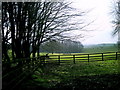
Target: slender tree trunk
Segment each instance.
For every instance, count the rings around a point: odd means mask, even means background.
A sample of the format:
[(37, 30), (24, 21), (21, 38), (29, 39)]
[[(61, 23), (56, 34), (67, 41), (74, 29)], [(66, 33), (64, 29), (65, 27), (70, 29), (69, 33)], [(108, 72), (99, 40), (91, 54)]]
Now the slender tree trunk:
[(13, 9), (14, 11), (13, 7), (14, 3), (10, 2), (12, 3), (9, 3), (9, 10), (8, 10), (10, 17), (11, 27), (11, 31), (12, 43), (12, 59), (16, 58), (15, 57), (14, 53), (15, 49), (14, 45), (15, 39), (15, 28), (13, 14)]

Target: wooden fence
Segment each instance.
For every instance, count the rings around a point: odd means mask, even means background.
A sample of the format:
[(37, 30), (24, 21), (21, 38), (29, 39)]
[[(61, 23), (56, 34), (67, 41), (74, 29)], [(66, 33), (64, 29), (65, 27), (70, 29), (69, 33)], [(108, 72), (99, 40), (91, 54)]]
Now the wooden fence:
[(54, 55), (49, 55), (49, 59), (47, 59), (43, 62), (46, 63), (54, 63), (52, 62), (56, 63), (55, 62), (59, 64), (63, 63), (67, 63), (65, 62), (70, 63), (75, 63), (73, 64), (80, 62), (89, 62), (98, 61), (113, 60), (118, 60), (120, 56), (120, 52), (107, 52), (103, 53), (98, 53), (84, 54), (68, 54)]
[[(10, 61), (12, 62), (2, 62), (2, 78), (3, 90), (7, 90), (5, 89), (8, 88), (11, 90), (16, 88), (17, 89), (24, 80), (35, 71), (36, 71), (37, 68), (44, 67), (44, 65), (46, 65), (50, 63), (61, 64), (75, 63), (84, 62), (100, 61), (111, 60), (120, 60), (120, 51), (119, 53), (117, 52), (108, 52), (104, 53), (99, 53), (83, 54), (65, 54), (55, 55), (51, 55), (47, 56), (47, 59), (46, 56), (44, 56), (33, 58), (26, 58)], [(20, 67), (18, 64), (20, 61), (22, 64)], [(11, 66), (9, 69), (7, 66), (9, 63)]]

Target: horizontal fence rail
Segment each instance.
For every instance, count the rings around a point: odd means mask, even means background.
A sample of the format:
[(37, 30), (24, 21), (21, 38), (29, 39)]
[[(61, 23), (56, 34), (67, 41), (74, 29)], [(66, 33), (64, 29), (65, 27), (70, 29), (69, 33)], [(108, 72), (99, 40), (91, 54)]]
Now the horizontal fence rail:
[[(32, 58), (24, 58), (18, 59), (8, 62), (3, 61), (2, 64), (2, 77), (4, 90), (6, 86), (6, 88), (10, 88), (11, 90), (15, 88), (16, 87), (18, 87), (20, 83), (23, 83), (21, 82), (30, 75), (35, 71), (36, 71), (36, 69), (40, 67), (44, 67), (44, 65), (51, 64), (59, 64), (57, 65), (68, 63), (77, 64), (79, 62), (90, 62), (97, 61), (114, 60), (120, 60), (120, 52), (107, 52), (103, 53), (96, 53), (86, 54), (88, 53), (82, 54), (71, 54), (55, 55), (47, 55), (46, 57), (46, 55), (38, 57)], [(21, 63), (20, 67), (19, 64), (19, 63)], [(7, 66), (10, 65), (9, 67)]]
[(119, 58), (117, 57), (120, 57), (120, 52), (106, 52), (104, 53), (94, 53), (86, 54), (88, 53), (82, 54), (70, 54), (56, 55), (49, 55), (49, 59), (45, 60), (45, 63), (51, 63), (56, 62), (57, 63), (58, 61), (59, 64), (62, 63), (70, 62), (76, 64), (74, 63), (81, 62), (87, 62), (98, 61), (113, 60), (118, 60)]

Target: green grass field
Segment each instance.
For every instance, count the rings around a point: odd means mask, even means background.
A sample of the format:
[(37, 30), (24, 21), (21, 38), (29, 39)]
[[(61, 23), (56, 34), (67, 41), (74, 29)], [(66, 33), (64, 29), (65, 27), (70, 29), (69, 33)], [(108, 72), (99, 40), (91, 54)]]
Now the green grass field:
[[(119, 65), (118, 60), (109, 60), (107, 61), (106, 61), (88, 62), (90, 63), (86, 62), (84, 62), (76, 64), (64, 64), (60, 65), (50, 64), (46, 65), (43, 69), (40, 68), (36, 71), (35, 72), (33, 76), (32, 74), (32, 79), (27, 83), (24, 85), (31, 87), (31, 88), (36, 87), (41, 87), (39, 86), (46, 88), (56, 88), (57, 86), (58, 85), (62, 83), (63, 86), (63, 83), (68, 86), (71, 86), (73, 82), (74, 79), (82, 77), (95, 77), (96, 75), (99, 76), (104, 75), (102, 76), (109, 75), (107, 76), (115, 74), (116, 75), (120, 73), (118, 72), (120, 68), (119, 67), (120, 63)], [(105, 84), (108, 83), (109, 77), (108, 79), (107, 77), (106, 80), (104, 80), (105, 78), (101, 78), (101, 79)], [(96, 84), (96, 82), (100, 83), (101, 81), (99, 80), (97, 81), (95, 81)], [(111, 84), (112, 86), (112, 82), (109, 82)], [(85, 80), (86, 81), (86, 79), (89, 79), (87, 78), (85, 78)], [(87, 82), (86, 82), (83, 83), (89, 83)]]
[[(99, 61), (113, 60), (117, 60), (119, 55), (120, 55), (119, 53), (113, 52), (103, 52), (105, 53), (71, 53), (67, 54), (59, 53), (55, 53), (53, 54), (49, 53), (49, 59), (46, 59), (46, 63), (56, 62), (56, 63), (60, 61), (60, 63), (71, 63), (71, 64), (75, 62), (76, 63), (82, 62), (86, 62), (90, 61), (88, 62)], [(41, 55), (45, 55), (45, 53), (43, 54), (42, 52)], [(89, 54), (89, 56), (87, 55)]]
[[(38, 68), (31, 76), (22, 86), (23, 89), (28, 89), (32, 90), (42, 88), (43, 88), (45, 89), (43, 90), (55, 88), (53, 89), (60, 88), (66, 88), (70, 87), (70, 89), (77, 88), (81, 88), (81, 90), (95, 90), (99, 88), (100, 89), (105, 89), (107, 90), (112, 88), (116, 88), (116, 90), (118, 90), (120, 89), (119, 85), (120, 83), (119, 78), (120, 80), (120, 63), (119, 58), (117, 61), (116, 58), (116, 53), (114, 53), (118, 50), (108, 50), (108, 51), (105, 49), (101, 52), (100, 50), (99, 53), (95, 54), (91, 54), (96, 52), (92, 52), (92, 49), (86, 49), (86, 51), (82, 53), (53, 53), (55, 54), (49, 53), (49, 59), (44, 60), (46, 61), (46, 63), (44, 67), (42, 67)], [(104, 55), (103, 60), (105, 61), (102, 61), (102, 53), (103, 51), (105, 53)], [(47, 54), (45, 53), (40, 53), (40, 56), (45, 55)], [(75, 65), (73, 62), (74, 58), (74, 54), (75, 56)], [(60, 59), (60, 65), (56, 64), (59, 62), (59, 57)], [(88, 60), (88, 54), (90, 54), (89, 57), (89, 63)], [(112, 52), (110, 53), (106, 53), (105, 52)], [(82, 62), (82, 61), (86, 61), (87, 62)], [(47, 63), (49, 62), (50, 64)], [(120, 57), (120, 54), (119, 55)], [(31, 56), (32, 58), (32, 55)]]
[[(108, 53), (104, 54), (104, 61), (97, 61), (98, 60), (102, 60), (102, 54), (93, 54), (89, 55), (89, 59), (90, 61), (94, 61), (96, 62), (88, 62), (88, 55), (83, 55), (86, 54), (93, 53), (112, 52), (116, 52), (117, 50), (116, 48), (112, 47), (112, 50), (110, 47), (106, 47), (102, 49), (103, 50), (97, 48), (91, 49), (93, 48), (86, 48), (83, 53), (70, 53), (66, 54), (60, 53), (55, 53), (53, 54), (49, 53), (49, 61), (56, 62), (58, 62), (59, 59), (58, 58), (60, 55), (60, 62), (65, 62), (58, 65), (55, 64), (55, 63), (45, 66), (45, 68), (41, 69), (39, 68), (32, 76), (32, 78), (33, 80), (28, 81), (31, 83), (26, 83), (28, 86), (36, 88), (38, 87), (51, 88), (58, 88), (72, 87), (70, 88), (76, 87), (81, 88), (83, 85), (84, 87), (84, 89), (82, 90), (87, 90), (91, 88), (91, 89), (95, 88), (102, 88), (101, 89), (106, 88), (118, 87), (116, 84), (120, 83), (119, 81), (117, 81), (120, 75), (119, 72), (120, 68), (120, 64), (116, 58), (116, 53)], [(74, 54), (76, 58), (75, 59), (76, 64), (73, 64), (73, 56)], [(90, 83), (98, 84), (98, 86), (96, 85), (97, 86), (90, 85)], [(41, 53), (41, 55), (45, 55), (47, 53)], [(108, 79), (112, 78), (111, 81)], [(85, 62), (80, 62), (82, 61), (87, 61)], [(101, 83), (104, 85), (99, 85)], [(84, 85), (84, 84), (87, 85), (87, 86), (84, 86)], [(116, 77), (115, 79), (112, 77)], [(114, 82), (114, 83), (112, 82), (113, 80)], [(106, 84), (109, 83), (109, 85)], [(77, 79), (79, 80), (76, 80)], [(89, 88), (86, 88), (87, 87)]]
[(106, 52), (114, 52), (118, 51), (118, 47), (117, 44), (98, 44), (96, 45), (92, 45), (84, 47), (83, 52), (84, 53), (96, 53), (101, 52), (99, 53)]

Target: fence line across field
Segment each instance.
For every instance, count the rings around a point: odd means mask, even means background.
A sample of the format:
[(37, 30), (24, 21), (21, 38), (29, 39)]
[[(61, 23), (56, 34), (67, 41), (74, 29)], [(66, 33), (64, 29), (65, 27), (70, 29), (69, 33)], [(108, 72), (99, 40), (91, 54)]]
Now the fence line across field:
[[(54, 63), (59, 65), (63, 63), (66, 63), (71, 62), (73, 64), (77, 64), (79, 62), (88, 62), (97, 61), (112, 60), (116, 60), (120, 59), (119, 56), (120, 58), (120, 52), (106, 52), (104, 53), (99, 53), (83, 54), (74, 54), (58, 55), (46, 55), (38, 57), (32, 58), (23, 58), (14, 60), (10, 62), (4, 62), (4, 60), (2, 64), (3, 73), (3, 77), (1, 79), (5, 80), (10, 79), (8, 82), (7, 81), (8, 85), (2, 85), (5, 87), (14, 88), (18, 86), (19, 86), (20, 83), (31, 74), (39, 68), (41, 67), (45, 67), (43, 66), (46, 65), (50, 63)], [(9, 72), (4, 73), (4, 68), (9, 64), (11, 65), (11, 69), (10, 72), (8, 67), (8, 70)], [(21, 66), (17, 67), (19, 62), (23, 63), (22, 64)], [(15, 75), (14, 79), (12, 79), (13, 75)], [(3, 82), (3, 84), (4, 84), (7, 82)], [(22, 72), (19, 71), (23, 70), (22, 71)], [(13, 87), (10, 86), (14, 85), (13, 86)], [(17, 74), (18, 72), (18, 76)]]
[[(120, 57), (120, 52), (106, 52), (104, 53), (98, 53), (84, 54), (72, 54), (58, 55), (49, 55), (49, 62), (50, 61), (57, 61), (58, 59), (58, 63), (61, 63), (61, 61), (67, 61), (67, 59), (70, 59), (68, 61), (72, 61), (73, 60), (74, 65), (76, 62), (77, 61), (82, 62), (86, 61), (84, 62), (88, 61), (86, 62), (97, 61), (112, 60), (118, 60), (119, 55)], [(46, 64), (48, 61), (48, 60), (45, 60)]]
[(37, 60), (39, 61), (37, 62), (41, 62), (41, 65), (43, 63), (47, 63), (49, 61), (58, 61), (60, 64), (61, 59), (62, 61), (66, 61), (69, 60), (67, 61), (73, 60), (74, 64), (76, 60), (77, 61), (81, 61), (81, 60), (86, 62), (86, 60), (89, 62), (93, 60), (91, 59), (96, 59), (96, 61), (101, 61), (113, 59), (113, 60), (117, 60), (120, 55), (120, 52), (106, 52), (102, 53), (92, 53), (88, 54), (90, 53), (80, 54), (76, 54), (72, 53), (74, 54), (70, 54), (56, 55), (48, 55), (46, 59), (46, 55), (38, 57), (30, 58), (24, 58), (13, 60), (9, 62), (5, 61), (3, 61), (3, 64), (12, 63), (16, 63), (20, 61), (24, 62), (22, 63), (27, 63), (27, 61), (29, 61), (33, 62)]

